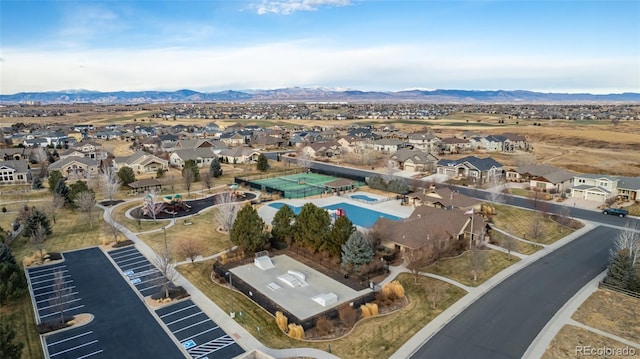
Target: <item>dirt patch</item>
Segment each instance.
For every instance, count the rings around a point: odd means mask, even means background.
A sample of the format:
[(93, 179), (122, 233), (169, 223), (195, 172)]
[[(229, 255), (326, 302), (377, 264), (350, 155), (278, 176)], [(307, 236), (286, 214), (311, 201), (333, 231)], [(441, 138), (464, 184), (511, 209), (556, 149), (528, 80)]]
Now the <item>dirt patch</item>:
[(627, 296), (623, 294), (603, 289), (599, 289), (588, 298), (573, 315), (573, 319), (582, 323), (640, 344), (640, 299)]
[[(550, 345), (542, 357), (542, 359), (586, 358), (584, 357), (603, 358), (618, 358), (621, 356), (588, 355), (584, 353), (584, 346), (589, 346), (594, 349), (601, 348), (623, 349), (628, 347), (627, 345), (606, 337), (594, 333), (581, 328), (569, 325), (565, 325), (552, 341)], [(640, 351), (636, 349), (636, 356), (626, 356), (637, 358), (637, 353)]]

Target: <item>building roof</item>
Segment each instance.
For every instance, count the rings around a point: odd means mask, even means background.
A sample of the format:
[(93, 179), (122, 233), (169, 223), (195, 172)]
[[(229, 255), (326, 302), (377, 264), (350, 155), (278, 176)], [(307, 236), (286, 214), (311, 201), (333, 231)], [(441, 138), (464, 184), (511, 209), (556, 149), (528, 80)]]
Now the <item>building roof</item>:
[(594, 179), (604, 179), (602, 178), (609, 180), (613, 182), (615, 182), (619, 180), (617, 177), (613, 176), (598, 174), (577, 174), (579, 175), (575, 175), (575, 177), (585, 178)]
[(481, 203), (481, 201), (464, 195), (449, 189), (449, 188), (444, 187), (442, 188), (428, 190), (424, 192), (412, 193), (408, 194), (408, 198), (415, 197), (426, 203), (439, 203), (448, 208), (467, 208), (475, 206)]
[(140, 179), (142, 180), (135, 181), (128, 184), (129, 187), (133, 189), (148, 187), (155, 186), (161, 186), (161, 182), (159, 180), (155, 179)]
[(425, 164), (434, 162), (438, 160), (435, 156), (427, 152), (415, 149), (414, 150), (410, 149), (400, 149), (393, 154), (391, 158), (401, 162), (404, 162), (410, 159), (414, 163), (421, 163)]
[(66, 157), (59, 160), (49, 165), (48, 170), (59, 170), (68, 165), (74, 162), (78, 162), (87, 166), (97, 166), (98, 162), (95, 160), (88, 157), (84, 157), (70, 156), (71, 157)]
[(576, 174), (570, 171), (545, 164), (540, 165), (527, 165), (518, 167), (514, 170), (521, 175), (525, 176), (534, 177), (540, 177), (545, 179), (549, 182), (555, 184), (564, 182), (569, 180), (573, 178)]
[(599, 186), (585, 185), (577, 185), (579, 186), (574, 186), (573, 189), (578, 190), (586, 190), (599, 192), (607, 194), (609, 194), (612, 192), (608, 190)]
[(0, 162), (0, 167), (6, 166), (7, 167), (14, 169), (16, 173), (24, 173), (29, 171), (29, 163), (25, 160), (7, 160), (9, 161), (4, 161)]
[(491, 169), (492, 167), (501, 168), (502, 164), (491, 158), (479, 158), (475, 156), (468, 156), (455, 160), (439, 160), (437, 164), (441, 166), (457, 166), (465, 163), (465, 162), (478, 169), (479, 170), (483, 171)]
[(211, 158), (216, 157), (211, 147), (202, 147), (200, 148), (180, 149), (174, 151), (174, 154), (184, 161), (191, 160), (195, 160), (199, 158)]
[(640, 190), (640, 176), (636, 177), (628, 177), (621, 176), (619, 179), (618, 186), (617, 184), (618, 189)]

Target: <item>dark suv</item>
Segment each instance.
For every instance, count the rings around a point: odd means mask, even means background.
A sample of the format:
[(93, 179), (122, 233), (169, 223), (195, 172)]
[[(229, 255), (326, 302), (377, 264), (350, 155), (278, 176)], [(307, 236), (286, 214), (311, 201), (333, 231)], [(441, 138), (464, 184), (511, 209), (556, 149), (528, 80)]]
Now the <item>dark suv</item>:
[(616, 208), (605, 208), (602, 213), (604, 214), (615, 215), (621, 217), (626, 217), (624, 216), (628, 215), (628, 211), (624, 209)]

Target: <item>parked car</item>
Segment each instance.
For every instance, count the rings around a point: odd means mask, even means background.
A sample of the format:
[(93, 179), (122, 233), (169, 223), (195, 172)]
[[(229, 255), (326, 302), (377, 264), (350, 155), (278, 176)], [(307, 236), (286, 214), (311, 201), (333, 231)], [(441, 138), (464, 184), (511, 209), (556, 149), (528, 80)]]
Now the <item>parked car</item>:
[(605, 214), (611, 215), (615, 215), (620, 217), (624, 217), (628, 215), (628, 211), (624, 209), (616, 208), (605, 208), (602, 213)]

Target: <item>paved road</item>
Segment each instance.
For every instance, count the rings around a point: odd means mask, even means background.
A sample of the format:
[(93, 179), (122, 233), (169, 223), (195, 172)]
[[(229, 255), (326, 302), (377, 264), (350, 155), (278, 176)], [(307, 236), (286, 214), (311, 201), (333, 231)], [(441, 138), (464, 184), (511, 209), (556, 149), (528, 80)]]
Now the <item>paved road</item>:
[(606, 268), (608, 261), (608, 252), (613, 240), (611, 235), (612, 229), (604, 227), (597, 227), (591, 231), (533, 263), (510, 277), (487, 293), (445, 326), (414, 354), (412, 358), (521, 358), (538, 333), (560, 308), (583, 286)]
[(87, 325), (47, 336), (46, 340), (49, 353), (52, 358), (76, 358), (86, 355), (98, 358), (184, 358), (185, 356), (149, 312), (144, 304), (129, 286), (103, 253), (97, 247), (64, 253), (67, 273), (73, 280), (74, 289), (84, 305), (82, 312), (93, 314), (94, 320)]

